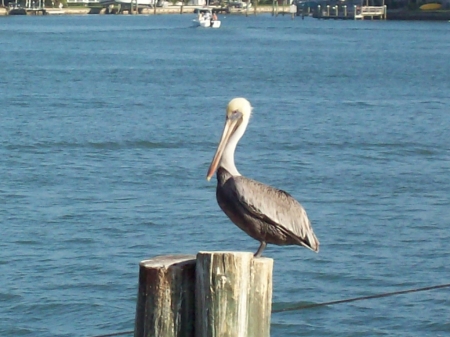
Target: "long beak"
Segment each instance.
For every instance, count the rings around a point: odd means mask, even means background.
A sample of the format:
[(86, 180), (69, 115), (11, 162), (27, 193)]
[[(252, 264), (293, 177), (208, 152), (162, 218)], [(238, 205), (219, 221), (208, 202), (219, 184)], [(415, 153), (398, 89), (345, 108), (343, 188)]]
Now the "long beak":
[(222, 157), (224, 151), (229, 140), (229, 139), (236, 129), (237, 119), (227, 119), (224, 128), (221, 139), (219, 143), (218, 147), (211, 163), (207, 173), (207, 180), (209, 181), (216, 171)]

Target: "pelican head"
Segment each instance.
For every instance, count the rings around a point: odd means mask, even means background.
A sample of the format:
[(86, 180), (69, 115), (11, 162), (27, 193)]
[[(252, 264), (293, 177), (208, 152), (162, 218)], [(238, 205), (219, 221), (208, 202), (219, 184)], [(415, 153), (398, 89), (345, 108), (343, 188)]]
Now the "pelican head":
[(221, 166), (228, 170), (233, 175), (240, 175), (234, 164), (234, 153), (237, 143), (244, 133), (251, 115), (252, 109), (249, 101), (244, 98), (234, 98), (228, 103), (226, 111), (226, 120), (222, 136), (213, 159), (210, 165), (207, 175), (207, 180), (209, 181), (219, 166)]

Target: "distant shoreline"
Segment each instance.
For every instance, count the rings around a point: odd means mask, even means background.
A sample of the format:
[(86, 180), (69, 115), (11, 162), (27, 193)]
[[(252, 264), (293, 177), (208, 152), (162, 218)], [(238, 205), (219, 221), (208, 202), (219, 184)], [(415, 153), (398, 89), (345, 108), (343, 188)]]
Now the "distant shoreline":
[[(78, 15), (101, 14), (107, 14), (107, 8), (95, 7), (86, 7), (78, 6), (76, 7), (71, 7), (59, 9), (60, 8), (45, 8), (46, 14), (49, 15)], [(181, 13), (181, 6), (172, 5), (165, 8), (161, 7), (151, 8), (146, 8), (139, 14), (150, 15), (172, 14), (193, 14), (195, 8), (198, 8), (202, 6), (183, 6), (183, 12)], [(257, 6), (256, 13), (272, 13), (272, 6)], [(245, 15), (248, 11), (240, 9), (233, 9), (229, 14), (236, 14)], [(0, 15), (8, 15), (7, 8), (0, 8)], [(248, 14), (255, 15), (255, 8), (250, 8), (249, 7)], [(282, 6), (279, 6), (278, 10), (279, 14), (282, 14)], [(285, 14), (288, 14), (289, 6), (285, 6)]]
[[(450, 10), (422, 11), (413, 11), (402, 9), (396, 10), (388, 10), (387, 15), (387, 20), (394, 21), (401, 21), (405, 20), (410, 21), (450, 21)], [(45, 8), (46, 14), (49, 15), (79, 15), (102, 14), (113, 14), (108, 12), (107, 8), (97, 7), (86, 7), (79, 6), (59, 9), (60, 8)], [(165, 8), (161, 7), (143, 9), (140, 15), (154, 15), (173, 14), (193, 14), (195, 8), (199, 8), (201, 6), (183, 6), (183, 12), (181, 13), (181, 6), (171, 5)], [(245, 15), (247, 12), (249, 16), (255, 14), (255, 8), (248, 8), (248, 12), (245, 9), (232, 9), (227, 15), (231, 14), (235, 15)], [(256, 14), (263, 14), (272, 13), (272, 5), (259, 5), (256, 10)], [(289, 6), (285, 6), (283, 11), (283, 6), (278, 6), (278, 15), (290, 15), (289, 10)], [(8, 9), (0, 6), (0, 16), (4, 16), (8, 15)], [(121, 15), (130, 15), (126, 11), (125, 13), (121, 13)]]

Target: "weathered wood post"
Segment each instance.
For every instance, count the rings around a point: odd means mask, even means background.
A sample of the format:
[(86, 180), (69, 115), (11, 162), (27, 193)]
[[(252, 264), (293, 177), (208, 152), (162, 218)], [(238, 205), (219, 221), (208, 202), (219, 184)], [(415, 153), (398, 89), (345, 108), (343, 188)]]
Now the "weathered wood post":
[(273, 260), (268, 258), (253, 258), (253, 254), (242, 252), (201, 252), (197, 254), (196, 277), (196, 284), (195, 337), (270, 337), (270, 323), (272, 292), (272, 276)]
[(139, 337), (270, 337), (270, 323), (272, 299), (272, 276), (273, 260), (268, 258), (254, 258), (252, 253), (242, 252), (199, 252), (196, 260), (194, 255), (181, 255), (161, 256), (140, 262), (139, 283), (134, 336)]
[(277, 0), (273, 0), (272, 3), (272, 16), (276, 15), (275, 14), (275, 4)]
[(156, 257), (148, 260), (141, 261), (139, 273), (139, 282), (134, 337), (194, 337), (195, 279), (195, 267), (196, 261), (194, 255), (172, 255)]

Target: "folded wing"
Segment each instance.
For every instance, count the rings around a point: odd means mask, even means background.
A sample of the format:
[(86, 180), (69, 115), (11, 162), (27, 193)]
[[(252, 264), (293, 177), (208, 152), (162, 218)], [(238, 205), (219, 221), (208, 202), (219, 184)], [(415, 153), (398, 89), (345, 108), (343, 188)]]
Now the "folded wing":
[(273, 226), (277, 226), (277, 229), (298, 242), (297, 243), (318, 253), (319, 249), (319, 242), (314, 233), (310, 222), (304, 209), (299, 202), (286, 192), (242, 176), (235, 176), (227, 182), (235, 197), (235, 202), (237, 202), (250, 213), (255, 217), (260, 219)]

